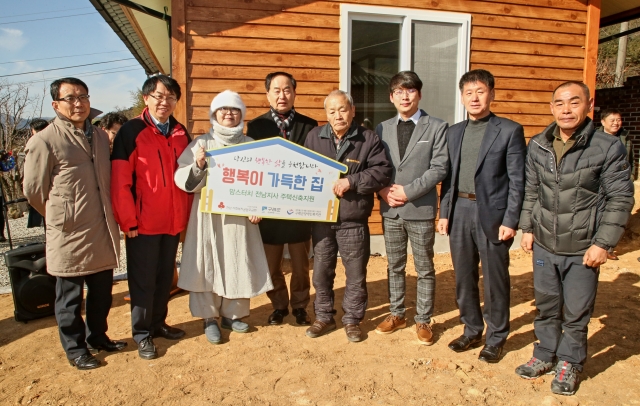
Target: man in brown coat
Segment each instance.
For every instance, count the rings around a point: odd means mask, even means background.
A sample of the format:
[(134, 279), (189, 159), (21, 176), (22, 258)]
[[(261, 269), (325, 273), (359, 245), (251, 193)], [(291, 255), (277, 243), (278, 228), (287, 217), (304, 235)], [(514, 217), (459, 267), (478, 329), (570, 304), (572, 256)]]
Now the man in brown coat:
[[(52, 106), (57, 115), (53, 123), (30, 139), (26, 149), (23, 189), (30, 205), (46, 218), (46, 255), (48, 272), (57, 278), (55, 311), (61, 342), (71, 365), (83, 370), (97, 368), (101, 363), (91, 355), (90, 350), (116, 351), (125, 348), (126, 342), (110, 340), (107, 334), (107, 318), (112, 302), (112, 290), (113, 268), (118, 266), (120, 235), (113, 214), (110, 199), (110, 155), (108, 134), (89, 123), (90, 105), (87, 85), (77, 78), (62, 78), (51, 83)], [(83, 298), (83, 286), (87, 284), (86, 313), (86, 326), (81, 314)]]

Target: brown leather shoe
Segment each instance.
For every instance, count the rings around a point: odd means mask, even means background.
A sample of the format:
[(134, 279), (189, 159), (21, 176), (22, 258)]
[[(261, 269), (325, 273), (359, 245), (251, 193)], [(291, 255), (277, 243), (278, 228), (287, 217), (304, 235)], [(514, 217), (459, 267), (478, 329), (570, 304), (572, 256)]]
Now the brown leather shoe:
[(430, 325), (427, 323), (416, 323), (416, 329), (417, 335), (419, 340), (422, 345), (433, 345), (433, 334)]
[(336, 329), (336, 323), (333, 319), (326, 323), (319, 320), (315, 320), (313, 324), (306, 331), (306, 335), (311, 338), (316, 338)]
[(379, 324), (375, 330), (376, 333), (381, 334), (389, 334), (399, 329), (406, 327), (406, 319), (389, 314), (384, 321)]
[(344, 328), (347, 338), (350, 342), (358, 342), (362, 340), (362, 332), (359, 326), (359, 324), (345, 324)]

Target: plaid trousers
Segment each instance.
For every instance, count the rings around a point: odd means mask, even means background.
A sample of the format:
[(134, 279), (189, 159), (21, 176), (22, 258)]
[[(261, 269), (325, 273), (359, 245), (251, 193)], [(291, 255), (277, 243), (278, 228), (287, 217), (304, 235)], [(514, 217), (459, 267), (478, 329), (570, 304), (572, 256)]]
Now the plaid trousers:
[(416, 315), (414, 319), (416, 323), (430, 323), (433, 314), (435, 287), (435, 271), (433, 262), (434, 252), (435, 225), (433, 220), (404, 220), (400, 218), (383, 218), (383, 225), (385, 245), (388, 261), (388, 284), (391, 315), (404, 318), (406, 309), (404, 302), (406, 290), (405, 277), (405, 271), (407, 259), (407, 245), (410, 240), (414, 258), (414, 263), (417, 275), (417, 282)]

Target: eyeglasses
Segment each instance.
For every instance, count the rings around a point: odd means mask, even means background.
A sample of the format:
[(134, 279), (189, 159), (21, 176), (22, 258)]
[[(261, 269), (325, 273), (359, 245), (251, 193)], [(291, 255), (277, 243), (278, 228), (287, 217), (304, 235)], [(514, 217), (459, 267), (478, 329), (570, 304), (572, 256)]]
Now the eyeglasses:
[(81, 95), (79, 96), (69, 96), (59, 99), (55, 100), (58, 101), (63, 101), (72, 105), (76, 104), (76, 102), (80, 101), (81, 103), (85, 103), (89, 101), (90, 96), (88, 95)]
[(173, 96), (169, 96), (157, 95), (150, 94), (148, 95), (161, 103), (165, 101), (170, 104), (173, 104), (177, 102), (177, 98)]
[(239, 115), (241, 111), (240, 109), (232, 107), (222, 107), (218, 110), (223, 114), (225, 114), (230, 113), (234, 115)]
[(393, 94), (396, 96), (400, 96), (405, 94), (408, 95), (412, 95), (416, 93), (417, 93), (417, 89), (413, 88), (409, 88), (411, 89), (397, 89), (393, 90)]

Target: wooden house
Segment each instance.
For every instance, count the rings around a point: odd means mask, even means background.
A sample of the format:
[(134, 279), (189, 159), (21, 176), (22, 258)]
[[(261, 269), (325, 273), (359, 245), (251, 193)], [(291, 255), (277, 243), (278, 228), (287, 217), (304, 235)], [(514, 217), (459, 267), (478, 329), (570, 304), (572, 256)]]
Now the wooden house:
[[(268, 109), (263, 77), (270, 72), (283, 69), (294, 75), (298, 82), (296, 109), (320, 121), (326, 121), (323, 109), (323, 99), (331, 90), (339, 88), (351, 92), (355, 100), (357, 119), (362, 123), (367, 117), (374, 125), (396, 113), (388, 97), (388, 79), (399, 70), (415, 70), (424, 82), (421, 107), (431, 114), (455, 124), (466, 116), (457, 91), (458, 78), (469, 69), (485, 68), (496, 76), (496, 98), (491, 110), (523, 124), (527, 138), (539, 132), (552, 121), (549, 109), (550, 93), (558, 84), (568, 80), (585, 81), (594, 91), (599, 29), (601, 21), (621, 21), (640, 16), (640, 0), (250, 0), (90, 0), (150, 75), (159, 72), (172, 75), (181, 85), (183, 94), (175, 115), (195, 136), (209, 130), (208, 105), (218, 92), (228, 89), (240, 92), (248, 108), (247, 121), (263, 113)], [(380, 215), (371, 216), (371, 232), (381, 234)]]

